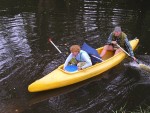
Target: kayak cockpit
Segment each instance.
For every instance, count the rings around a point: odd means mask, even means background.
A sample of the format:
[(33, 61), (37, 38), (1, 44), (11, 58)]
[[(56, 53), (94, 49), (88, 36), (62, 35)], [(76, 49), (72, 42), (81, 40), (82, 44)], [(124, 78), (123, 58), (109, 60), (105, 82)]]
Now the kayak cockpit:
[[(63, 65), (61, 65), (57, 68), (60, 70), (64, 72), (65, 73), (69, 73), (67, 74), (71, 73), (70, 74), (79, 72), (81, 71), (78, 71), (76, 66), (72, 65), (69, 66), (70, 70), (69, 68), (69, 71), (64, 70), (64, 69)], [(114, 56), (114, 52), (111, 51), (107, 51), (103, 58), (101, 59), (104, 61)], [(100, 54), (103, 48), (98, 48), (97, 50), (99, 54)], [(98, 63), (97, 63), (91, 66), (89, 67), (91, 67), (97, 64), (100, 64), (102, 62)], [(84, 68), (83, 70), (85, 70)], [(87, 68), (86, 67), (86, 69), (87, 69)]]

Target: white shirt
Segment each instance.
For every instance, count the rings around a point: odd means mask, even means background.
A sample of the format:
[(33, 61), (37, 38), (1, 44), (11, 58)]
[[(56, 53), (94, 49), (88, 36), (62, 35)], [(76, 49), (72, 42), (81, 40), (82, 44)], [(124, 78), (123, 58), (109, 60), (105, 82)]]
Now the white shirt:
[[(91, 57), (87, 54), (88, 53), (82, 50), (80, 50), (80, 51), (75, 58), (76, 58), (77, 61), (82, 62), (86, 62), (86, 64), (85, 65), (81, 67), (83, 69), (88, 67), (92, 65), (92, 63), (90, 58)], [(67, 58), (64, 64), (64, 69), (66, 67), (72, 58), (74, 58), (73, 54), (71, 52), (70, 54)]]

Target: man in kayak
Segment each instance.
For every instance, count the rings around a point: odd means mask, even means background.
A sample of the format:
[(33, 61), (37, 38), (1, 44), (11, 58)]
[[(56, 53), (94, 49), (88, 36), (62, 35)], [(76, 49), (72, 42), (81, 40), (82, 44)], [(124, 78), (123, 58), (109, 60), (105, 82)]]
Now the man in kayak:
[(86, 52), (82, 50), (81, 49), (79, 45), (72, 45), (70, 48), (71, 53), (70, 54), (67, 58), (64, 64), (64, 70), (65, 68), (69, 63), (74, 64), (76, 64), (78, 68), (78, 70), (80, 70), (88, 67), (92, 65), (92, 63), (90, 57), (87, 52)]
[(115, 54), (119, 53), (121, 50), (122, 52), (121, 48), (119, 48), (116, 44), (120, 45), (120, 46), (128, 51), (131, 57), (135, 60), (137, 59), (134, 57), (134, 54), (130, 44), (128, 40), (127, 36), (123, 31), (122, 33), (121, 27), (117, 26), (118, 27), (115, 27), (113, 32), (110, 34), (106, 44), (104, 47), (104, 48), (100, 55), (101, 58), (105, 55), (107, 50), (114, 51), (115, 51)]

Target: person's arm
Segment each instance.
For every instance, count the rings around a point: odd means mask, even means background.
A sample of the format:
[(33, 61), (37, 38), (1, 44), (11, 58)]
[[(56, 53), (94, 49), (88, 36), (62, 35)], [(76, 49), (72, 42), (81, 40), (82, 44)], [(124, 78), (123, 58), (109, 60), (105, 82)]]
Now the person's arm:
[(65, 68), (68, 64), (72, 58), (72, 53), (70, 53), (70, 54), (67, 58), (64, 64), (64, 70)]
[(127, 36), (125, 39), (125, 44), (128, 51), (131, 57), (134, 57), (134, 54), (131, 46), (129, 42)]
[(112, 40), (112, 36), (113, 34), (112, 32), (109, 36), (106, 44), (108, 45), (111, 44)]
[(91, 60), (88, 54), (84, 53), (82, 53), (82, 60), (83, 58), (86, 63), (83, 67), (82, 65), (82, 69), (86, 68), (92, 65), (92, 64)]

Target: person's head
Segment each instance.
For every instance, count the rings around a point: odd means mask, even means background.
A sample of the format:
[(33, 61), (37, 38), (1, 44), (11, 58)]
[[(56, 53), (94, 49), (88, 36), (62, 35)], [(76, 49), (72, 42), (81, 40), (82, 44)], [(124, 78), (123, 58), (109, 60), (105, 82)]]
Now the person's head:
[(114, 35), (116, 36), (120, 36), (120, 35), (122, 31), (121, 32), (121, 27), (117, 26), (114, 28)]
[(72, 45), (70, 48), (71, 53), (75, 56), (80, 52), (80, 46), (78, 45)]

